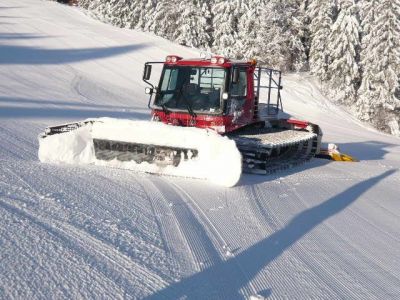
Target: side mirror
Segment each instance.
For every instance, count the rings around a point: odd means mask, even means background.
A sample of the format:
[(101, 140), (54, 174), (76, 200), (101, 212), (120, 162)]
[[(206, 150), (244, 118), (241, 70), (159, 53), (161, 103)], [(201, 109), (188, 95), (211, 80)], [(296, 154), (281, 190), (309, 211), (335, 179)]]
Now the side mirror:
[(147, 87), (145, 89), (145, 94), (149, 94), (149, 95), (153, 94), (153, 88)]
[(151, 65), (145, 65), (143, 76), (143, 80), (149, 80), (151, 75), (152, 67)]
[(238, 68), (234, 68), (233, 70), (232, 77), (232, 82), (233, 84), (237, 84), (239, 81), (239, 70)]

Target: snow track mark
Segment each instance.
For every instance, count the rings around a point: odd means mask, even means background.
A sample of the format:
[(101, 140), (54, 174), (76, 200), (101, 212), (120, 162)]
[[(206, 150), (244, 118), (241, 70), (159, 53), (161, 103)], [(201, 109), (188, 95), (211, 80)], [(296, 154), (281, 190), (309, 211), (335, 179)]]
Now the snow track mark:
[[(127, 295), (141, 298), (166, 286), (165, 276), (159, 276), (150, 269), (144, 266), (141, 260), (126, 251), (111, 239), (104, 237), (102, 231), (95, 231), (89, 230), (78, 220), (91, 218), (80, 211), (73, 219), (68, 217), (71, 207), (61, 211), (58, 204), (53, 202), (51, 197), (33, 187), (24, 177), (11, 170), (11, 166), (6, 163), (3, 169), (10, 175), (1, 185), (5, 187), (5, 191), (15, 191), (1, 201), (0, 206), (11, 213), (29, 221), (33, 225), (41, 229), (42, 234), (47, 232), (56, 239), (57, 243), (69, 247), (73, 257), (77, 256), (84, 261), (86, 266), (93, 269), (102, 274), (103, 280), (108, 280), (118, 285), (120, 290)], [(123, 237), (126, 231), (126, 225), (122, 231), (117, 233)], [(76, 188), (72, 187), (68, 191), (72, 192), (71, 197), (75, 192)], [(64, 182), (56, 178), (51, 174), (56, 183)], [(41, 186), (41, 190), (49, 189), (49, 185)], [(125, 204), (120, 202), (119, 206), (123, 209)], [(47, 203), (51, 206), (41, 209)], [(18, 185), (9, 184), (10, 180)], [(105, 197), (103, 203), (109, 202)], [(117, 215), (113, 218), (117, 221)], [(75, 281), (71, 277), (71, 282)], [(17, 188), (19, 186), (24, 188)]]
[(218, 229), (192, 196), (181, 187), (177, 184), (170, 181), (171, 185), (180, 196), (181, 194), (181, 199), (186, 199), (190, 209), (194, 212), (196, 216), (204, 228), (209, 232), (209, 236), (212, 238), (215, 249), (217, 249), (221, 260), (225, 261), (229, 259), (233, 260), (234, 264), (231, 265), (236, 269), (233, 273), (238, 274), (243, 277), (243, 281), (249, 283), (242, 288), (242, 292), (243, 296), (248, 297), (253, 294), (254, 294), (256, 290), (249, 278), (235, 259), (229, 244)]
[[(254, 214), (260, 223), (259, 227), (263, 234), (270, 235), (275, 232), (284, 227), (284, 223), (279, 220), (279, 216), (282, 216), (282, 212), (278, 210), (274, 210), (271, 205), (268, 204), (277, 192), (268, 190), (261, 192), (257, 187), (251, 187), (248, 191), (251, 206)], [(308, 253), (306, 249), (297, 252), (293, 247), (287, 255), (290, 263), (287, 267), (297, 266), (298, 269), (303, 269), (305, 268), (313, 272), (307, 276), (314, 278), (307, 284), (311, 284), (310, 289), (319, 290), (317, 289), (324, 285), (324, 295), (332, 297), (341, 293), (332, 283), (332, 278), (321, 274), (323, 269), (320, 269), (320, 266), (315, 266), (303, 257)], [(288, 280), (284, 280), (286, 271), (279, 266), (280, 265), (275, 266), (270, 266), (272, 276), (280, 279), (276, 280), (282, 284), (291, 286), (291, 290), (295, 291), (296, 297), (303, 298), (307, 298), (307, 293), (300, 289), (297, 282)], [(268, 286), (268, 276), (261, 274), (255, 278), (255, 281), (259, 281), (259, 286)], [(277, 286), (276, 289), (280, 290), (284, 290), (284, 286)]]
[[(176, 225), (186, 241), (190, 253), (197, 268), (200, 273), (208, 269), (222, 264), (228, 259), (234, 259), (231, 255), (227, 255), (227, 244), (221, 234), (206, 215), (196, 203), (195, 201), (186, 191), (170, 180), (157, 178), (152, 180), (154, 184), (164, 198), (175, 218)], [(233, 291), (226, 288), (229, 279), (220, 278), (222, 274), (214, 274), (205, 282), (201, 280), (202, 289), (206, 290), (210, 289), (215, 291), (215, 296), (220, 295), (216, 298), (226, 299), (237, 298), (237, 294)], [(237, 264), (230, 264), (230, 268), (235, 268), (238, 270), (232, 270), (232, 274), (240, 274), (245, 278), (241, 281), (250, 282)], [(254, 289), (249, 282), (249, 286), (245, 286), (241, 292), (244, 297), (254, 294)], [(188, 291), (189, 298), (199, 294)]]
[(22, 219), (26, 219), (38, 227), (42, 228), (43, 230), (62, 242), (62, 245), (67, 247), (76, 254), (78, 254), (83, 257), (86, 263), (109, 278), (118, 279), (118, 283), (123, 290), (130, 295), (135, 295), (137, 292), (134, 285), (140, 285), (145, 290), (143, 295), (159, 289), (166, 284), (162, 279), (148, 271), (139, 265), (132, 262), (129, 258), (125, 257), (113, 248), (106, 244), (67, 224), (63, 224), (54, 220), (48, 220), (41, 216), (32, 214), (8, 203), (0, 199), (0, 206), (11, 213), (17, 215)]

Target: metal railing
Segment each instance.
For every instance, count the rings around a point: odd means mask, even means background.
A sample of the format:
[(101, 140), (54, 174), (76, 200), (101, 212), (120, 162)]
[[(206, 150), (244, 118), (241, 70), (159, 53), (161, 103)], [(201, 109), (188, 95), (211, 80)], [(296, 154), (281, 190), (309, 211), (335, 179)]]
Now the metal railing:
[[(254, 72), (255, 106), (257, 110), (260, 102), (260, 93), (261, 89), (267, 89), (267, 97), (266, 101), (267, 105), (267, 115), (277, 115), (279, 112), (279, 110), (283, 110), (281, 95), (280, 91), (283, 88), (281, 84), (282, 78), (281, 71), (263, 67), (257, 67)], [(271, 92), (275, 89), (277, 90), (276, 94), (276, 98), (275, 100)], [(258, 111), (255, 114), (257, 117)]]

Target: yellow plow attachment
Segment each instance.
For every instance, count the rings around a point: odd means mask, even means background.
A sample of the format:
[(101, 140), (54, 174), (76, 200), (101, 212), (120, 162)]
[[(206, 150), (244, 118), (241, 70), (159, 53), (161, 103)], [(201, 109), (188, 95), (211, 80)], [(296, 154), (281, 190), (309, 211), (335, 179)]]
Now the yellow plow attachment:
[(319, 154), (316, 155), (317, 158), (327, 159), (335, 161), (348, 162), (359, 162), (359, 160), (354, 157), (350, 155), (346, 154), (340, 152), (338, 146), (334, 144), (329, 144), (328, 149), (321, 149)]

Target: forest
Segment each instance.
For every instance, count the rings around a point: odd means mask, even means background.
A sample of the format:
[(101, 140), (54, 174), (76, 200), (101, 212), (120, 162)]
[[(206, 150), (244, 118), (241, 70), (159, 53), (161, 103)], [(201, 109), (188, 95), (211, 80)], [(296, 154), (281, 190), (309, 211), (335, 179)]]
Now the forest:
[(318, 78), (321, 88), (328, 97), (340, 105), (345, 105), (358, 119), (368, 122), (380, 130), (400, 137), (400, 89), (399, 85), (400, 67), (400, 0), (246, 0), (92, 0), (80, 0), (79, 5), (89, 10), (91, 14), (104, 21), (120, 27), (135, 29), (152, 33), (185, 46), (198, 48), (232, 58), (245, 59), (256, 59), (260, 64), (290, 72), (309, 72)]

